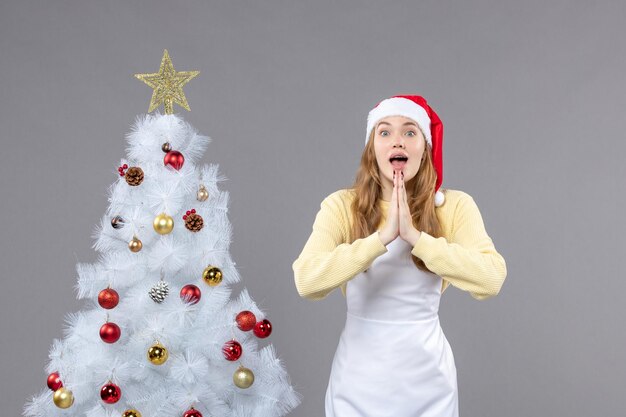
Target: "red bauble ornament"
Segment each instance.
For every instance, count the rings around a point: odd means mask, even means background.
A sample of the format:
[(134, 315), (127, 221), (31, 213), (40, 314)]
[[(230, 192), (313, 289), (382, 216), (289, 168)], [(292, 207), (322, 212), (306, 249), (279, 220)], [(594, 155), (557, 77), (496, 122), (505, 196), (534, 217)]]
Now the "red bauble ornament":
[(254, 314), (250, 311), (242, 311), (236, 316), (236, 320), (238, 328), (243, 331), (248, 331), (253, 329), (256, 323), (256, 318)]
[(104, 385), (101, 389), (100, 395), (102, 400), (106, 403), (111, 404), (118, 402), (122, 395), (120, 387), (116, 385), (111, 382), (107, 383), (109, 384)]
[(164, 158), (164, 165), (169, 165), (173, 167), (174, 169), (178, 170), (183, 166), (184, 162), (184, 158), (183, 154), (177, 151), (173, 150), (168, 152), (167, 153)]
[(269, 320), (265, 319), (264, 320), (257, 322), (254, 327), (254, 333), (257, 337), (261, 338), (265, 338), (269, 336), (270, 335), (272, 330), (272, 326)]
[(119, 301), (119, 295), (114, 289), (108, 288), (101, 291), (98, 295), (98, 302), (101, 307), (105, 309), (113, 309), (118, 305)]
[(63, 384), (58, 373), (59, 372), (52, 372), (47, 378), (47, 386), (53, 391), (55, 391), (60, 388), (63, 387)]
[(188, 284), (183, 287), (180, 292), (180, 296), (183, 301), (192, 304), (196, 304), (200, 300), (201, 296), (201, 290), (196, 286), (192, 284)]
[(193, 408), (191, 408), (184, 413), (183, 417), (203, 417), (201, 413)]
[(242, 353), (242, 347), (240, 343), (233, 339), (225, 343), (222, 349), (225, 358), (230, 361), (235, 361), (239, 359)]
[(107, 343), (114, 343), (118, 341), (121, 335), (121, 331), (120, 327), (116, 324), (111, 322), (106, 322), (100, 329), (100, 336), (103, 341)]

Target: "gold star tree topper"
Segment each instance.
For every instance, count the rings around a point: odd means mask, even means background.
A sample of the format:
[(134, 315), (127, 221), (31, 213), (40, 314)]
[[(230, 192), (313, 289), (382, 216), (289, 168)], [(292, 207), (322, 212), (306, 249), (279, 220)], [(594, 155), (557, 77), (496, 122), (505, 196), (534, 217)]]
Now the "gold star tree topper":
[(167, 50), (165, 48), (159, 71), (158, 73), (144, 74), (135, 74), (135, 77), (141, 80), (146, 84), (153, 88), (153, 93), (148, 112), (155, 110), (160, 104), (164, 104), (165, 114), (173, 114), (173, 106), (174, 102), (189, 111), (190, 109), (182, 87), (193, 78), (199, 74), (199, 71), (175, 71)]

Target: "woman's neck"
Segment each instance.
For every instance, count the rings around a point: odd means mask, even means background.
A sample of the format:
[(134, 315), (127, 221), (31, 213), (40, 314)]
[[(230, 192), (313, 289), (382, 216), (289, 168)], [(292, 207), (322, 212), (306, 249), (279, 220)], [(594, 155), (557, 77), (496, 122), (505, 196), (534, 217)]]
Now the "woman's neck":
[(393, 189), (393, 187), (389, 188), (385, 185), (382, 189), (382, 194), (381, 199), (387, 202), (390, 202), (392, 197)]

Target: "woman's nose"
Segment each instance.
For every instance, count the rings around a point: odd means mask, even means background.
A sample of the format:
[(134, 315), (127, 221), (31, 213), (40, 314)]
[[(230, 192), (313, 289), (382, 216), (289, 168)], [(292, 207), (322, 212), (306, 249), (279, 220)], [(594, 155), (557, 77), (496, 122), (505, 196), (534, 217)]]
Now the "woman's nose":
[(392, 146), (397, 147), (404, 147), (404, 138), (401, 136), (396, 136), (393, 141), (394, 145)]

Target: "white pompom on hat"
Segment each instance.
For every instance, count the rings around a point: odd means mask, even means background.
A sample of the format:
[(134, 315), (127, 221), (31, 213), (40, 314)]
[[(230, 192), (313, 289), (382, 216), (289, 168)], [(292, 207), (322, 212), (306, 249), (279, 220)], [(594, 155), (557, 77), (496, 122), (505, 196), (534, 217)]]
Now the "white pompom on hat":
[(442, 159), (443, 137), (443, 125), (440, 119), (436, 113), (427, 103), (426, 99), (420, 96), (414, 95), (398, 95), (383, 100), (379, 103), (369, 112), (367, 120), (366, 144), (375, 125), (382, 119), (389, 116), (402, 116), (407, 117), (413, 120), (417, 123), (425, 137), (431, 149), (432, 159), (437, 175), (437, 179), (435, 187), (435, 206), (440, 207), (445, 201), (445, 196), (439, 189), (442, 183), (443, 177), (443, 163)]

